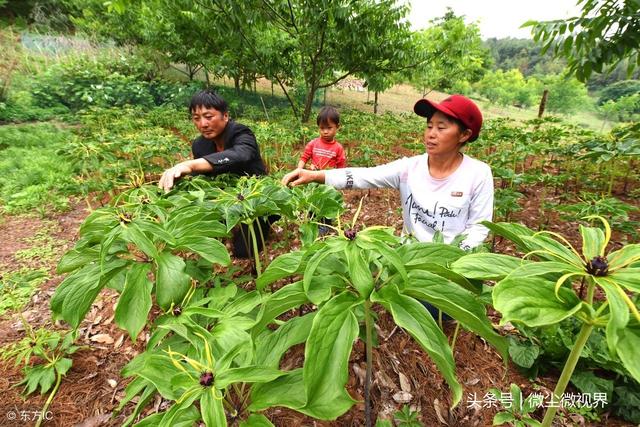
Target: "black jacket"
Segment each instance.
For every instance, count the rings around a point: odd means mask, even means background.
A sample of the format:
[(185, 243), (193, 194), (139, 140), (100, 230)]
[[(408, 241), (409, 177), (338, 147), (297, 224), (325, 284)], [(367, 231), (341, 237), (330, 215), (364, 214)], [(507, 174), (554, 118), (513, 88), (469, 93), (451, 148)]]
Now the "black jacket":
[(223, 133), (224, 147), (223, 151), (217, 152), (215, 142), (200, 136), (192, 141), (192, 151), (194, 159), (203, 158), (209, 162), (213, 167), (213, 171), (207, 175), (218, 175), (224, 173), (231, 173), (239, 175), (266, 175), (266, 169), (261, 157), (258, 145), (254, 134), (248, 127), (230, 120), (227, 124)]

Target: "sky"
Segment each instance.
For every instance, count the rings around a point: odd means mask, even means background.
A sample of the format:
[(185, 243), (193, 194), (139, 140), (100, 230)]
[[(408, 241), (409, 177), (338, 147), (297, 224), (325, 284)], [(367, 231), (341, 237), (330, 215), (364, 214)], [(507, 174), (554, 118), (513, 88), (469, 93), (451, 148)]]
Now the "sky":
[(413, 31), (428, 27), (431, 19), (443, 16), (447, 7), (451, 7), (456, 15), (464, 15), (467, 23), (474, 22), (478, 23), (483, 39), (494, 37), (499, 38), (511, 37), (522, 38), (531, 38), (530, 28), (518, 29), (527, 20), (547, 20), (562, 19), (579, 15), (580, 9), (576, 4), (578, 0), (444, 0), (440, 1), (426, 0), (406, 0), (411, 6), (411, 12), (409, 16)]

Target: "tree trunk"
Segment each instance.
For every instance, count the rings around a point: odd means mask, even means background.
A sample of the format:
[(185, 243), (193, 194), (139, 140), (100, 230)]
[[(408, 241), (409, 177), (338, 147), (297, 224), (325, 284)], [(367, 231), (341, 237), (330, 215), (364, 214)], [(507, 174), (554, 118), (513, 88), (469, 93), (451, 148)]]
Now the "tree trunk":
[(234, 86), (237, 94), (240, 94), (240, 77), (238, 76), (233, 76), (234, 82)]
[(210, 79), (208, 69), (206, 67), (202, 67), (204, 68), (205, 78), (207, 86), (208, 87), (210, 87)]
[(548, 91), (546, 88), (543, 92), (543, 94), (540, 102), (538, 114), (538, 118), (542, 118), (546, 105), (548, 96)]
[(324, 88), (323, 99), (323, 106), (326, 106), (327, 104), (327, 94), (328, 88), (326, 87)]
[(305, 105), (302, 117), (302, 122), (306, 124), (309, 120), (311, 113), (314, 97), (317, 90), (317, 89), (313, 84), (307, 93), (307, 94), (305, 102)]
[(374, 114), (377, 114), (378, 110), (378, 97), (379, 93), (378, 91), (374, 91)]

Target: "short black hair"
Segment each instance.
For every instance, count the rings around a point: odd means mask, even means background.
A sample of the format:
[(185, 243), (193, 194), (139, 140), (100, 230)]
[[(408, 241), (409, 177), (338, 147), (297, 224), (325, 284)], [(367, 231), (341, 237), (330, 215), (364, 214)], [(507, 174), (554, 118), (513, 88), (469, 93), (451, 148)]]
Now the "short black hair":
[(326, 125), (330, 123), (330, 122), (336, 125), (340, 125), (340, 115), (336, 108), (332, 106), (325, 106), (319, 111), (317, 118), (317, 125), (319, 126), (322, 124)]
[(193, 113), (198, 107), (212, 108), (217, 110), (224, 114), (228, 111), (228, 105), (226, 101), (212, 89), (206, 89), (199, 91), (192, 96), (189, 106), (189, 113)]

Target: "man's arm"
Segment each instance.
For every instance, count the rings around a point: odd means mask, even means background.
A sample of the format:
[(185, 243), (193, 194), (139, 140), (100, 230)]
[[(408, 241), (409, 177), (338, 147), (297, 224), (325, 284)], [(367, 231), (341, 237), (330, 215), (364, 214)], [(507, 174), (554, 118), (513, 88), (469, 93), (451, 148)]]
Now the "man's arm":
[(165, 170), (160, 179), (158, 186), (166, 192), (167, 192), (174, 186), (174, 181), (183, 176), (196, 173), (208, 173), (213, 171), (213, 167), (209, 162), (202, 158), (198, 159), (188, 160), (178, 164), (169, 169)]

